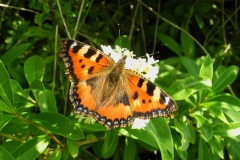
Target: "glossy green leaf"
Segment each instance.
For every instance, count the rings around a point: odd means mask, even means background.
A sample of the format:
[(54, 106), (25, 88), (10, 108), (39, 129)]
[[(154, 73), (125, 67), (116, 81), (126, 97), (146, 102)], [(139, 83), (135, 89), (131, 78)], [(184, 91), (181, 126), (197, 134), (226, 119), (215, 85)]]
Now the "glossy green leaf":
[(0, 97), (2, 97), (2, 98), (7, 105), (11, 107), (12, 105), (13, 107), (13, 97), (12, 88), (9, 75), (4, 65), (0, 59)]
[(29, 43), (24, 43), (19, 45), (18, 45), (12, 48), (2, 55), (0, 58), (6, 67), (8, 65), (20, 55), (25, 50), (31, 45), (33, 44)]
[(224, 108), (232, 110), (240, 111), (240, 106), (239, 108), (240, 100), (240, 99), (229, 94), (221, 94), (210, 98), (205, 102), (203, 102), (207, 104), (210, 103), (213, 105), (221, 106), (221, 108)]
[(37, 79), (38, 80), (33, 80), (30, 86), (32, 90), (42, 91), (46, 90), (45, 89), (44, 85), (42, 81)]
[(27, 96), (27, 95), (24, 91), (22, 87), (20, 85), (16, 80), (11, 79), (11, 82), (13, 93), (18, 94), (18, 95), (26, 98)]
[(182, 57), (180, 58), (181, 62), (185, 68), (188, 72), (189, 73), (193, 76), (198, 76), (199, 74), (200, 69), (198, 65), (197, 66), (196, 62), (191, 59), (187, 57)]
[(101, 153), (104, 158), (108, 158), (112, 156), (114, 153), (116, 149), (118, 142), (118, 130), (114, 129), (116, 130), (112, 130), (111, 132), (106, 132), (105, 134), (105, 138), (102, 148)]
[(223, 113), (221, 109), (221, 106), (213, 104), (212, 106), (211, 103), (202, 103), (201, 106), (203, 106), (207, 108), (209, 112), (212, 116), (217, 118), (224, 122), (224, 123), (228, 124), (228, 121)]
[(6, 103), (1, 100), (0, 101), (0, 110), (10, 113), (13, 113), (12, 107), (8, 106)]
[(78, 155), (78, 150), (79, 152), (77, 142), (74, 140), (67, 138), (67, 144), (69, 152), (73, 158), (76, 158)]
[(148, 134), (153, 137), (157, 144), (159, 149), (160, 149), (161, 153), (161, 158), (164, 160), (170, 160), (174, 159), (174, 150), (173, 141), (170, 129), (164, 118), (160, 117), (158, 118), (152, 119), (145, 128)]
[(213, 129), (214, 135), (218, 135), (226, 137), (235, 137), (240, 135), (240, 122), (234, 122), (230, 123), (230, 125), (228, 125), (224, 123), (220, 123), (213, 126)]
[(29, 84), (31, 85), (31, 84), (34, 80), (38, 80), (42, 81), (44, 74), (45, 69), (45, 65), (43, 59), (39, 56), (32, 56), (26, 60), (24, 64), (24, 72), (26, 77)]
[(221, 138), (217, 139), (217, 137), (216, 139), (214, 135), (213, 137), (209, 142), (210, 145), (214, 152), (214, 154), (216, 154), (220, 157), (218, 158), (224, 159), (224, 154), (223, 151), (224, 153), (223, 142), (221, 140)]
[(147, 131), (145, 130), (139, 130), (128, 128), (126, 129), (120, 129), (119, 132), (120, 133), (123, 135), (131, 137), (131, 138), (136, 139), (137, 136), (139, 140), (155, 148), (158, 148), (158, 145), (153, 137), (149, 135)]
[(205, 141), (200, 137), (199, 139), (198, 152), (198, 160), (209, 160), (210, 158), (210, 152), (208, 147)]
[(124, 150), (124, 154), (123, 159), (126, 160), (134, 160), (136, 155), (136, 144), (135, 140), (134, 140), (131, 138), (126, 137)]
[[(10, 115), (0, 115), (0, 132), (4, 126), (11, 120), (12, 116)], [(0, 105), (1, 105), (1, 104), (0, 103)]]
[(181, 137), (181, 145), (178, 149), (181, 151), (186, 151), (188, 149), (189, 145), (189, 138), (190, 134), (189, 136), (190, 133), (188, 129), (188, 128), (185, 123), (181, 121), (176, 119), (175, 121), (174, 119), (174, 122), (176, 129), (181, 135), (182, 139)]
[(13, 156), (12, 157), (11, 153), (9, 153), (6, 149), (1, 146), (0, 147), (0, 159), (3, 160), (15, 160)]
[(169, 87), (168, 94), (172, 96), (175, 100), (179, 100), (184, 99), (188, 97), (194, 93), (195, 92), (199, 90), (201, 90), (209, 88), (211, 85), (211, 80), (207, 78), (199, 77), (189, 77), (184, 79), (183, 79), (175, 82)]
[(24, 143), (17, 148), (12, 154), (15, 159), (24, 160), (28, 159), (31, 160), (37, 159), (38, 156), (45, 150), (49, 143), (50, 139), (51, 138), (45, 135), (40, 135), (42, 136), (35, 137), (25, 143)]
[(195, 52), (195, 46), (194, 42), (191, 37), (189, 37), (186, 33), (182, 32), (181, 33), (181, 44), (182, 50), (186, 57), (193, 57)]
[(182, 54), (181, 46), (175, 41), (177, 40), (175, 40), (171, 37), (168, 36), (164, 34), (158, 34), (158, 37), (161, 42), (170, 49), (178, 55), (181, 56)]
[(204, 60), (201, 66), (199, 76), (202, 77), (206, 77), (210, 79), (211, 81), (213, 77), (213, 65), (211, 59), (211, 58), (208, 54), (204, 59)]
[(240, 154), (239, 150), (240, 146), (239, 142), (231, 138), (225, 138), (226, 144), (226, 150), (228, 151), (228, 155), (230, 156), (232, 160), (239, 160), (240, 158)]
[(82, 132), (79, 127), (75, 126), (68, 118), (58, 113), (44, 112), (43, 113), (36, 115), (36, 117), (34, 120), (34, 122), (38, 124), (51, 132), (74, 140), (79, 140), (84, 138), (84, 136)]
[(199, 126), (198, 128), (201, 132), (202, 139), (203, 137), (204, 139), (204, 140), (208, 141), (212, 138), (213, 134), (213, 130), (211, 126), (212, 125), (210, 125), (208, 120), (202, 116), (198, 115), (194, 114), (196, 115), (192, 115), (192, 118), (193, 116), (196, 120)]
[[(62, 156), (61, 152), (62, 153), (60, 148), (56, 148), (52, 154), (48, 157), (48, 160), (61, 160), (61, 154)], [(64, 158), (63, 157), (63, 159), (64, 159)]]
[(237, 76), (239, 68), (236, 66), (230, 66), (221, 73), (220, 74), (219, 78), (213, 83), (212, 89), (215, 93), (216, 92), (223, 90), (225, 88), (235, 80)]
[(52, 91), (48, 90), (43, 90), (45, 91), (39, 91), (38, 94), (38, 101), (39, 107), (41, 112), (57, 112), (56, 100), (54, 94), (53, 95)]

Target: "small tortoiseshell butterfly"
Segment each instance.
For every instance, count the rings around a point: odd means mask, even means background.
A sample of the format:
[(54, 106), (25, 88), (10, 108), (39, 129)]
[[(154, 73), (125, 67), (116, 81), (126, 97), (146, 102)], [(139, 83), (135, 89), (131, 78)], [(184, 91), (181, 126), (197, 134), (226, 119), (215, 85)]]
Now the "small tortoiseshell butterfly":
[(176, 111), (178, 107), (174, 100), (158, 87), (148, 80), (139, 74), (131, 70), (125, 68), (125, 61), (126, 57), (124, 57), (115, 63), (112, 58), (108, 56), (101, 51), (79, 41), (68, 39), (64, 39), (61, 43), (61, 49), (58, 55), (63, 59), (66, 69), (66, 73), (71, 82), (70, 95), (70, 99), (74, 107), (74, 114), (82, 114), (86, 116), (93, 116), (97, 121), (105, 126), (109, 130), (114, 128), (125, 127), (132, 123), (135, 118), (146, 119), (162, 116), (165, 117), (169, 117), (172, 112)]

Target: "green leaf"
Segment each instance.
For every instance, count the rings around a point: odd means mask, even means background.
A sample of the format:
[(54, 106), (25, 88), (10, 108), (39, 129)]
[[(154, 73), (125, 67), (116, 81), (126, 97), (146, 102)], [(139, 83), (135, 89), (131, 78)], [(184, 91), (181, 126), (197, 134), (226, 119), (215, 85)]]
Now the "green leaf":
[(168, 90), (168, 94), (172, 96), (175, 100), (178, 100), (185, 99), (191, 95), (195, 92), (199, 90), (201, 90), (209, 88), (211, 85), (211, 80), (207, 78), (201, 77), (189, 77), (184, 79), (174, 82), (171, 86), (170, 86)]
[(209, 142), (209, 144), (214, 151), (214, 154), (216, 154), (220, 157), (218, 158), (224, 159), (224, 152), (223, 154), (224, 151), (223, 144), (219, 138), (219, 140), (215, 138), (215, 136), (213, 136), (213, 137)]
[(173, 141), (170, 129), (164, 118), (160, 117), (159, 118), (155, 118), (151, 120), (145, 128), (148, 134), (153, 137), (157, 144), (159, 149), (160, 149), (161, 153), (161, 158), (164, 160), (170, 160), (174, 159), (174, 150)]
[(189, 139), (190, 135), (189, 135), (190, 133), (186, 124), (183, 122), (179, 120), (176, 119), (174, 120), (175, 126), (176, 131), (180, 133), (182, 137), (181, 140), (181, 145), (178, 149), (181, 151), (186, 151), (188, 149), (189, 145)]
[(33, 80), (31, 84), (30, 85), (31, 89), (34, 90), (40, 91), (44, 91), (45, 89), (44, 85), (41, 80)]
[(118, 130), (115, 129), (110, 132), (106, 132), (105, 134), (105, 138), (102, 148), (101, 153), (104, 158), (108, 158), (112, 156), (116, 149), (118, 142)]
[(34, 120), (34, 122), (38, 124), (51, 132), (74, 140), (79, 140), (84, 138), (84, 136), (82, 132), (79, 127), (75, 126), (68, 118), (58, 113), (43, 112), (43, 113), (38, 114)]
[(77, 142), (74, 140), (67, 138), (67, 143), (68, 149), (72, 157), (75, 158), (78, 156), (78, 150), (79, 152)]
[(39, 56), (32, 56), (26, 60), (24, 64), (24, 72), (26, 77), (29, 84), (30, 86), (31, 84), (34, 80), (38, 80), (42, 81), (44, 74), (45, 69), (45, 65), (43, 59)]
[(25, 50), (32, 44), (30, 43), (23, 43), (25, 44), (21, 44), (16, 46), (12, 48), (0, 57), (0, 61), (1, 59), (5, 66), (7, 66), (8, 65), (20, 55)]
[(124, 155), (123, 159), (126, 160), (134, 160), (136, 155), (136, 144), (135, 140), (134, 140), (131, 138), (126, 137), (124, 151)]
[(161, 42), (170, 49), (174, 52), (179, 56), (183, 55), (182, 54), (181, 46), (171, 37), (164, 34), (158, 34), (158, 37)]
[(207, 55), (204, 59), (204, 60), (201, 66), (199, 76), (204, 77), (206, 77), (210, 79), (211, 81), (213, 77), (213, 65), (211, 61), (211, 59), (209, 55)]
[(193, 57), (195, 52), (195, 46), (194, 42), (186, 33), (182, 32), (181, 33), (181, 44), (182, 50), (185, 55), (185, 56), (189, 57)]
[(200, 16), (197, 14), (195, 14), (195, 18), (199, 28), (202, 29), (204, 25), (204, 23), (202, 19), (202, 16)]
[(230, 125), (228, 125), (224, 123), (220, 123), (213, 126), (213, 129), (214, 135), (218, 135), (226, 137), (235, 137), (240, 135), (240, 122), (234, 122), (230, 123)]
[(204, 138), (204, 140), (208, 141), (212, 138), (213, 132), (213, 130), (207, 119), (202, 116), (194, 114), (194, 116), (192, 113), (192, 118), (193, 116), (196, 120), (199, 126), (198, 128), (200, 129), (202, 138)]
[(43, 90), (45, 91), (39, 91), (38, 94), (38, 101), (39, 107), (41, 112), (57, 112), (56, 100), (54, 95), (51, 91), (47, 90)]
[(116, 45), (121, 47), (122, 48), (128, 48), (126, 49), (131, 50), (131, 44), (127, 35), (123, 35), (119, 37), (115, 40), (114, 46), (116, 46)]
[(40, 154), (45, 150), (49, 143), (50, 139), (51, 138), (45, 135), (40, 135), (42, 136), (35, 137), (25, 143), (24, 143), (17, 148), (12, 154), (13, 155), (15, 159), (22, 160), (30, 159), (29, 160), (37, 159)]
[(13, 113), (12, 107), (7, 105), (7, 104), (0, 99), (0, 110), (10, 113)]
[(211, 103), (203, 103), (199, 105), (206, 107), (207, 108), (209, 112), (212, 116), (217, 118), (224, 122), (224, 123), (229, 124), (228, 121), (223, 113), (221, 109), (221, 106), (217, 105), (213, 104), (215, 105), (211, 105)]
[[(60, 148), (56, 148), (54, 152), (48, 157), (48, 160), (61, 160), (61, 149)], [(63, 159), (64, 159), (64, 158), (63, 157)]]
[(221, 108), (227, 108), (225, 109), (240, 111), (240, 106), (239, 108), (240, 100), (240, 99), (237, 98), (231, 95), (227, 94), (222, 94), (215, 96), (208, 99), (206, 102), (202, 103), (203, 105), (211, 103), (211, 105), (221, 106)]
[(49, 13), (50, 9), (48, 4), (47, 6), (47, 3), (42, 3), (43, 5), (43, 9), (45, 13)]
[[(12, 119), (12, 116), (10, 115), (0, 115), (0, 132), (4, 126)], [(0, 105), (1, 105), (1, 104), (0, 103)]]
[(147, 131), (145, 130), (139, 130), (128, 128), (124, 128), (126, 129), (120, 129), (119, 132), (120, 134), (130, 137), (134, 139), (136, 139), (137, 136), (139, 140), (155, 148), (158, 148), (158, 145), (153, 137), (149, 135)]
[(11, 82), (13, 93), (23, 97), (27, 98), (27, 94), (26, 94), (20, 85), (16, 80), (11, 79)]
[(0, 96), (9, 107), (13, 106), (13, 97), (12, 88), (9, 75), (4, 65), (0, 59)]
[(214, 82), (213, 83), (212, 89), (215, 93), (216, 92), (223, 90), (225, 88), (235, 80), (237, 76), (239, 68), (236, 66), (230, 66), (221, 73), (218, 75), (220, 75), (218, 79)]
[(231, 157), (232, 160), (239, 160), (240, 158), (240, 154), (239, 150), (240, 146), (239, 141), (237, 141), (231, 138), (225, 138), (226, 144), (226, 148), (228, 152), (228, 156)]
[(207, 160), (211, 159), (210, 156), (210, 154), (208, 146), (206, 145), (206, 141), (205, 143), (201, 137), (199, 139), (198, 154), (198, 160)]
[(182, 57), (180, 58), (181, 62), (188, 72), (189, 73), (193, 76), (198, 76), (199, 74), (200, 69), (196, 63), (196, 62), (191, 59), (187, 57)]
[(11, 153), (9, 153), (6, 149), (1, 146), (0, 147), (0, 159), (3, 160), (15, 160), (13, 156), (12, 157)]

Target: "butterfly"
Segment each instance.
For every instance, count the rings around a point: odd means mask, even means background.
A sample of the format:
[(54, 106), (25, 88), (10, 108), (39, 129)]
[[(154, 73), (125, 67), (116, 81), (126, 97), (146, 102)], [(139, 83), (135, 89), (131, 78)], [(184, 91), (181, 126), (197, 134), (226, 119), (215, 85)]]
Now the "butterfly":
[(104, 125), (108, 130), (112, 130), (113, 128), (126, 127), (133, 123), (135, 118), (148, 119), (161, 116), (164, 117), (169, 117), (172, 113), (178, 109), (176, 102), (162, 90), (150, 81), (145, 78), (141, 75), (129, 69), (125, 69), (125, 63), (126, 57), (121, 58), (116, 64), (113, 59), (94, 47), (78, 41), (70, 39), (62, 39), (59, 55), (63, 61), (66, 69), (66, 73), (71, 83), (70, 92), (69, 96), (73, 106), (73, 113), (77, 114), (81, 114), (85, 116), (93, 116), (96, 120), (98, 122)]

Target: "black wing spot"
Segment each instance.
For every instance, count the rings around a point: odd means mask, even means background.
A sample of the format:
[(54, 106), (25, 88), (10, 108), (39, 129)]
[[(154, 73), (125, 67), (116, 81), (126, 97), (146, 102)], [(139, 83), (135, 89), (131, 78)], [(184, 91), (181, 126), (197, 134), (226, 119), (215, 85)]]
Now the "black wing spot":
[(165, 96), (166, 97), (168, 96), (163, 92), (161, 92), (160, 97), (160, 102), (161, 104), (165, 104), (166, 102)]
[(146, 93), (151, 96), (153, 96), (154, 91), (156, 87), (152, 82), (148, 81), (147, 86), (147, 88)]
[(72, 52), (76, 54), (77, 52), (78, 54), (78, 52), (82, 47), (82, 45), (78, 45), (80, 44), (77, 45), (72, 47)]
[(96, 54), (96, 50), (92, 47), (90, 47), (86, 53), (84, 55), (85, 58), (90, 58), (94, 55)]
[(139, 79), (139, 81), (137, 85), (140, 89), (141, 88), (143, 84), (144, 80), (145, 79), (140, 78), (142, 79)]
[(85, 68), (85, 65), (81, 65), (81, 68)]
[(135, 91), (133, 97), (132, 96), (133, 100), (139, 99), (138, 98), (139, 96), (137, 91)]
[(97, 64), (102, 58), (104, 56), (101, 54), (100, 53), (96, 59)]
[(88, 70), (88, 74), (91, 74), (94, 69), (94, 66), (91, 66)]

